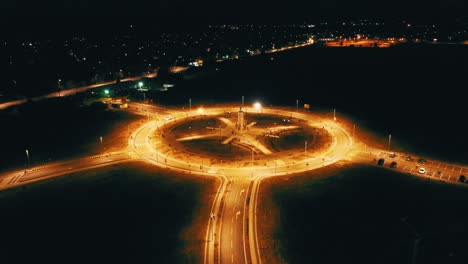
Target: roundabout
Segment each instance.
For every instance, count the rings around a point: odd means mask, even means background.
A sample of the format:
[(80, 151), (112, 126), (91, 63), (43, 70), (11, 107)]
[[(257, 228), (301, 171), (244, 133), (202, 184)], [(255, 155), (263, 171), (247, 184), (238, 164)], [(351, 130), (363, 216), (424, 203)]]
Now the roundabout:
[[(256, 216), (258, 192), (261, 181), (266, 178), (308, 171), (329, 165), (342, 160), (353, 148), (353, 137), (334, 120), (328, 120), (313, 113), (300, 113), (278, 108), (224, 106), (207, 108), (196, 111), (171, 111), (159, 109), (151, 122), (148, 114), (148, 122), (133, 132), (129, 140), (129, 145), (133, 157), (143, 158), (157, 166), (189, 173), (200, 174), (217, 178), (220, 182), (209, 214), (205, 240), (204, 263), (261, 263), (261, 253), (258, 245)], [(156, 110), (149, 106), (139, 105), (146, 108), (147, 113)]]
[(337, 161), (347, 154), (353, 145), (353, 140), (350, 134), (337, 123), (320, 117), (312, 113), (298, 113), (276, 108), (262, 108), (215, 107), (191, 112), (180, 111), (171, 113), (171, 119), (160, 116), (142, 126), (134, 132), (129, 140), (129, 144), (138, 155), (152, 161), (157, 165), (190, 172), (190, 173), (215, 174), (226, 176), (270, 176), (301, 172), (328, 165)]

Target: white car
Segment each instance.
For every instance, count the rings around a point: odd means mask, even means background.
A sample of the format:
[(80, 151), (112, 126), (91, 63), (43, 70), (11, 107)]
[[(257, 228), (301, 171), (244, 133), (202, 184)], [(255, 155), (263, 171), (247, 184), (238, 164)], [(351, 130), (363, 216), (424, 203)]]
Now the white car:
[(425, 174), (426, 171), (425, 168), (422, 167), (417, 171), (421, 174)]

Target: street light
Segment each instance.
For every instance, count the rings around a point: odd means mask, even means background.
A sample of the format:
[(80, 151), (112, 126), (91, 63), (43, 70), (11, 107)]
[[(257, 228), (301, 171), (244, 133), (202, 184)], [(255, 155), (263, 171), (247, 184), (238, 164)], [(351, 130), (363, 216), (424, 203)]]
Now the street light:
[(61, 97), (61, 79), (58, 79), (58, 83), (59, 97)]
[(258, 111), (260, 111), (262, 107), (261, 103), (259, 102), (255, 102), (253, 105), (254, 109)]
[(254, 150), (252, 147), (252, 166), (254, 166)]
[(214, 236), (213, 223), (214, 225), (215, 214), (212, 212), (211, 211), (210, 218), (210, 237), (209, 241), (213, 241)]
[(306, 157), (307, 147), (307, 141), (306, 139), (304, 146), (304, 154)]
[(389, 134), (388, 146), (388, 150), (390, 150), (391, 142), (391, 134)]
[(333, 109), (333, 120), (336, 121), (336, 109)]
[(30, 168), (30, 161), (29, 152), (27, 148), (25, 151), (26, 153), (28, 165), (28, 168)]

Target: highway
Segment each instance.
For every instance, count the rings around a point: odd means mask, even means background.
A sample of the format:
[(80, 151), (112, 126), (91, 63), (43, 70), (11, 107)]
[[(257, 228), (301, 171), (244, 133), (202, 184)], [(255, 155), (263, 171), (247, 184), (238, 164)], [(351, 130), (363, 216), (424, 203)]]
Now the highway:
[[(415, 161), (404, 161), (405, 153), (397, 153), (393, 159), (388, 156), (389, 151), (366, 146), (357, 141), (340, 123), (314, 114), (274, 108), (263, 108), (262, 113), (281, 115), (304, 120), (306, 125), (325, 128), (333, 139), (328, 148), (317, 153), (310, 153), (303, 151), (292, 153), (263, 155), (252, 163), (250, 157), (241, 160), (235, 164), (227, 163), (211, 163), (209, 158), (187, 156), (179, 151), (174, 151), (162, 139), (166, 128), (180, 121), (201, 115), (196, 111), (179, 110), (155, 105), (132, 103), (128, 110), (147, 117), (147, 121), (132, 133), (128, 141), (128, 147), (120, 151), (73, 160), (46, 164), (28, 169), (22, 169), (0, 174), (0, 189), (5, 189), (49, 178), (84, 170), (132, 160), (143, 160), (158, 166), (188, 173), (195, 173), (216, 178), (220, 184), (211, 208), (212, 215), (206, 215), (207, 223), (205, 242), (204, 263), (262, 263), (261, 251), (259, 250), (256, 232), (257, 223), (256, 216), (258, 191), (261, 187), (262, 180), (268, 177), (277, 177), (317, 169), (344, 160), (356, 163), (378, 166), (376, 160), (382, 157), (386, 159), (382, 168), (444, 182), (458, 184), (457, 179), (460, 174), (468, 175), (468, 167), (464, 165), (448, 164), (429, 159), (423, 164), (418, 163), (415, 155)], [(226, 111), (236, 112), (239, 108), (235, 106), (204, 108), (203, 116), (217, 115)], [(387, 165), (394, 160), (398, 162), (397, 168), (391, 168)], [(417, 169), (423, 165), (426, 169), (426, 173), (420, 174)], [(165, 118), (171, 115), (171, 119)]]

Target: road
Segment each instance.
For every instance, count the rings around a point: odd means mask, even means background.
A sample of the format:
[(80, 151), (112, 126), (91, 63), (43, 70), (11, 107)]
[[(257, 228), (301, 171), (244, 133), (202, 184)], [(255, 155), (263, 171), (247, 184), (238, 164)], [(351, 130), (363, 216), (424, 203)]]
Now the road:
[[(314, 114), (274, 108), (263, 108), (262, 113), (276, 114), (305, 120), (305, 125), (325, 128), (332, 137), (332, 141), (328, 149), (317, 154), (304, 151), (292, 155), (282, 156), (273, 154), (265, 156), (251, 164), (249, 157), (235, 165), (229, 164), (212, 164), (209, 160), (202, 157), (188, 159), (186, 156), (170, 149), (162, 140), (164, 127), (184, 119), (201, 115), (197, 112), (177, 109), (154, 105), (133, 103), (127, 110), (146, 116), (147, 122), (134, 131), (128, 140), (128, 147), (120, 151), (73, 160), (51, 163), (36, 167), (8, 172), (0, 175), (0, 189), (5, 189), (52, 177), (79, 171), (137, 159), (146, 161), (158, 166), (190, 173), (195, 173), (218, 179), (220, 183), (211, 211), (213, 216), (207, 215), (207, 224), (204, 263), (261, 263), (261, 253), (259, 249), (256, 229), (257, 225), (256, 216), (258, 191), (261, 185), (262, 180), (268, 177), (278, 177), (295, 173), (313, 170), (343, 160), (377, 166), (376, 160), (383, 156), (386, 161), (383, 168), (455, 184), (461, 184), (456, 181), (460, 174), (468, 174), (468, 167), (429, 160), (424, 164), (403, 160), (407, 153), (396, 153), (396, 158), (389, 158), (387, 150), (372, 148), (359, 143), (340, 123)], [(238, 106), (225, 106), (214, 108), (205, 108), (203, 115), (215, 115), (228, 111), (238, 111)], [(388, 164), (393, 160), (398, 162), (397, 168), (389, 168)], [(425, 166), (426, 174), (418, 174), (418, 166)]]
[[(30, 99), (31, 101), (37, 101), (49, 98), (69, 96), (78, 93), (83, 92), (89, 89), (99, 88), (103, 86), (115, 84), (115, 81), (110, 81), (108, 82), (103, 82), (91, 85), (63, 90), (35, 97)], [(20, 99), (18, 100), (10, 101), (8, 102), (0, 103), (0, 110), (7, 108), (11, 106), (18, 105), (25, 103), (29, 100), (26, 99)], [(152, 73), (144, 75), (135, 77), (131, 77), (120, 80), (120, 82), (136, 81), (142, 78), (148, 78), (155, 77), (157, 73)]]
[(0, 190), (6, 189), (33, 182), (76, 172), (123, 162), (126, 162), (131, 159), (127, 151), (122, 151), (118, 152), (115, 152), (98, 155), (68, 161), (49, 163), (44, 165), (8, 172), (0, 176)]

